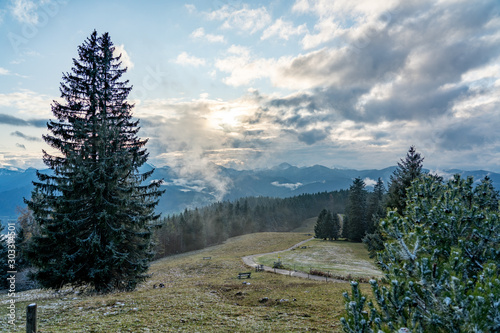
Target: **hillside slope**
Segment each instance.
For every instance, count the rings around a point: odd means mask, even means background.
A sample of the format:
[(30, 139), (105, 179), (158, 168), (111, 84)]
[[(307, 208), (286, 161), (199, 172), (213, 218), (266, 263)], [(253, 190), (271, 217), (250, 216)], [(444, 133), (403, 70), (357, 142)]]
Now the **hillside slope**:
[[(225, 244), (198, 251), (169, 257), (154, 262), (150, 270), (151, 278), (133, 292), (104, 295), (94, 295), (70, 290), (57, 294), (38, 290), (18, 293), (17, 307), (18, 327), (14, 332), (23, 332), (26, 305), (33, 302), (38, 304), (39, 330), (45, 332), (175, 332), (179, 331), (196, 332), (284, 332), (314, 330), (318, 332), (342, 332), (339, 320), (344, 308), (342, 293), (350, 286), (346, 283), (326, 283), (262, 272), (252, 272), (251, 278), (243, 281), (236, 278), (238, 273), (249, 271), (240, 258), (246, 255), (282, 250), (310, 237), (301, 233), (260, 233), (231, 238)], [(5, 316), (8, 309), (4, 300), (0, 302), (0, 316)], [(0, 329), (7, 329), (5, 321), (0, 324)], [(368, 290), (369, 286), (364, 284), (363, 289)]]

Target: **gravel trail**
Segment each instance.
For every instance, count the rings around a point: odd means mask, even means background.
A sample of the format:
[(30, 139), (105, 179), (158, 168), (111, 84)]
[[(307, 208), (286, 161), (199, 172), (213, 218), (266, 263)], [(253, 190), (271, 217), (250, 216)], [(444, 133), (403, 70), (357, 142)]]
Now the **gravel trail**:
[[(327, 278), (322, 276), (312, 275), (307, 273), (282, 269), (277, 269), (267, 266), (263, 266), (263, 269), (266, 271), (284, 275), (303, 278), (320, 281), (339, 282), (345, 283), (349, 281), (347, 281), (331, 278)], [(258, 254), (242, 257), (244, 264), (253, 268), (257, 266), (256, 258), (265, 255), (272, 254), (276, 254), (292, 250), (294, 248), (296, 248), (314, 239), (314, 237), (311, 238), (298, 243), (286, 250), (276, 251), (268, 253)]]

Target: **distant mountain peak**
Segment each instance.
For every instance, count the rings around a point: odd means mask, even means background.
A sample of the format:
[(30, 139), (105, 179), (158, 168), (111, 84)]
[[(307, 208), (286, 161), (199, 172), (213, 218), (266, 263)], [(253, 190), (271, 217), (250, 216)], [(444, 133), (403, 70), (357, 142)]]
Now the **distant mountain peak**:
[(291, 164), (285, 162), (280, 164), (276, 167), (276, 169), (281, 170), (286, 170), (293, 167)]

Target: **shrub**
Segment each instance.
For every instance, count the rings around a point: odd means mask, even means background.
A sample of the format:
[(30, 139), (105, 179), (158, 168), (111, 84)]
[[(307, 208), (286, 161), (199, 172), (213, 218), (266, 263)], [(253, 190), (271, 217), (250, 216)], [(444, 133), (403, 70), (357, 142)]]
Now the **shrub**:
[(370, 281), (374, 300), (369, 300), (360, 293), (357, 282), (351, 283), (351, 295), (345, 293), (347, 316), (341, 319), (345, 332), (392, 332), (396, 331), (429, 332), (496, 332), (500, 330), (500, 282), (499, 278), (500, 264), (500, 228), (498, 203), (498, 194), (487, 177), (474, 188), (472, 177), (466, 179), (456, 176), (444, 184), (434, 177), (426, 176), (413, 182), (407, 193), (405, 216), (392, 209), (380, 223), (380, 228), (386, 238), (385, 249), (379, 253), (378, 260), (389, 282), (388, 286), (379, 286), (375, 280)]

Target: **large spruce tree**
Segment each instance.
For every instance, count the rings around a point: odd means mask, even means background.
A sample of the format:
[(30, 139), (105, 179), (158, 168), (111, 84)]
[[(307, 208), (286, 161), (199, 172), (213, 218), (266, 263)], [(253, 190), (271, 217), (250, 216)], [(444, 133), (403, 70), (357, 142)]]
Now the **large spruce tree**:
[(38, 269), (34, 276), (43, 287), (58, 289), (65, 285), (88, 285), (99, 291), (130, 290), (143, 280), (153, 254), (151, 248), (152, 223), (159, 217), (153, 212), (161, 194), (159, 181), (145, 182), (153, 171), (142, 173), (139, 169), (147, 162), (148, 154), (144, 147), (147, 141), (138, 138), (138, 121), (132, 119), (131, 111), (133, 106), (126, 101), (131, 88), (121, 77), (126, 71), (119, 58), (113, 54), (114, 48), (107, 32), (100, 37), (95, 30), (78, 49), (78, 58), (74, 59), (71, 73), (64, 74), (60, 89), (63, 102), (53, 101), (52, 111), (57, 120), (50, 120), (47, 127), (52, 134), (44, 136), (44, 140), (59, 153), (55, 155), (44, 152), (44, 163), (54, 172), (49, 175), (38, 173), (39, 182), (35, 182), (32, 197), (27, 203), (40, 227), (40, 234), (33, 237), (27, 253), (32, 264)]

